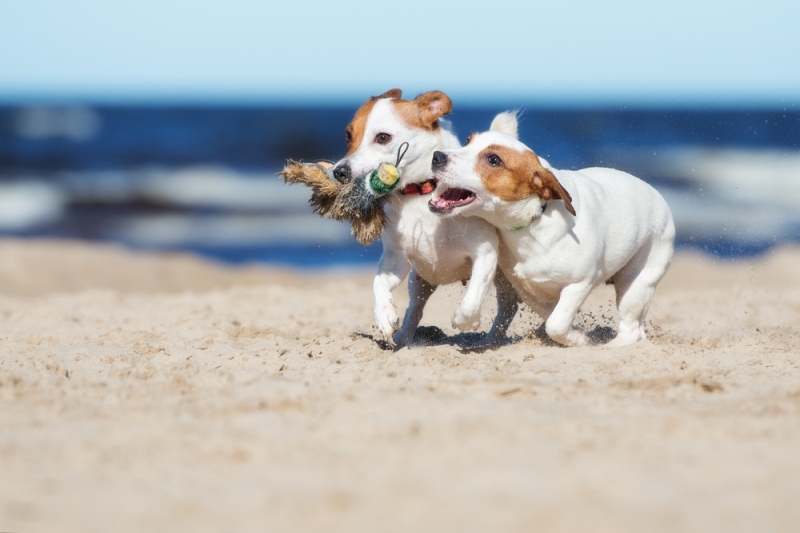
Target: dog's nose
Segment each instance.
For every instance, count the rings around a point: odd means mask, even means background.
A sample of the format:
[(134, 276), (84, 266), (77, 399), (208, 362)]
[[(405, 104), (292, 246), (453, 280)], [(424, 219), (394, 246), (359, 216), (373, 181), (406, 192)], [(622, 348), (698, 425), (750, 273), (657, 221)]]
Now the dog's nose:
[(432, 159), (432, 169), (437, 169), (443, 167), (447, 162), (447, 155), (440, 151), (434, 151)]
[(349, 182), (352, 178), (351, 169), (347, 163), (344, 163), (334, 168), (333, 172), (333, 176), (341, 183), (345, 183)]

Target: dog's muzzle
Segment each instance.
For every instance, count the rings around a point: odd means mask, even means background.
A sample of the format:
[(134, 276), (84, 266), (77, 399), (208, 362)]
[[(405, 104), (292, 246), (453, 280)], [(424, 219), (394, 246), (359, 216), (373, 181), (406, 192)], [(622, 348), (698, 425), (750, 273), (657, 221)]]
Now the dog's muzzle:
[(332, 173), (335, 179), (341, 183), (349, 183), (352, 179), (352, 172), (350, 167), (348, 163), (343, 163), (334, 168)]
[(440, 151), (434, 151), (432, 158), (432, 163), (431, 167), (433, 171), (441, 168), (447, 163), (447, 155)]

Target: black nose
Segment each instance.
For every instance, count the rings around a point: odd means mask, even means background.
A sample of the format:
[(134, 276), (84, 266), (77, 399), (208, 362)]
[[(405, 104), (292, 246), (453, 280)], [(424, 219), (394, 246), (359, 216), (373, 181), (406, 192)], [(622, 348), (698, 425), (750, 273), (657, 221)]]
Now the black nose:
[(352, 177), (351, 173), (351, 169), (347, 163), (344, 163), (334, 168), (333, 173), (334, 177), (341, 183), (346, 183), (351, 181)]
[(432, 159), (432, 169), (437, 169), (443, 167), (447, 162), (447, 155), (440, 151), (434, 151)]

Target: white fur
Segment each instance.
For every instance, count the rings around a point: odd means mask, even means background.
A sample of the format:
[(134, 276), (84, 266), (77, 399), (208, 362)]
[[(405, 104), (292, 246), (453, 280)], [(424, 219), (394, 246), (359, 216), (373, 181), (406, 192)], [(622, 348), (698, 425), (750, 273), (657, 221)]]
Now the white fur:
[[(552, 339), (564, 345), (582, 345), (587, 343), (586, 334), (572, 326), (574, 316), (592, 289), (607, 281), (615, 285), (620, 321), (618, 335), (607, 346), (622, 346), (645, 339), (644, 321), (656, 288), (671, 262), (675, 230), (671, 211), (661, 195), (642, 180), (621, 171), (605, 168), (590, 168), (577, 171), (551, 170), (562, 186), (571, 195), (576, 217), (569, 213), (561, 200), (545, 202), (537, 195), (517, 202), (502, 201), (488, 192), (476, 169), (477, 158), (489, 145), (501, 145), (520, 151), (530, 150), (522, 143), (498, 130), (477, 135), (466, 147), (443, 151), (448, 155), (447, 164), (434, 174), (442, 181), (437, 194), (444, 192), (442, 184), (474, 191), (477, 198), (470, 204), (455, 210), (451, 213), (485, 219), (498, 228), (501, 240), (499, 265), (522, 299), (545, 319), (545, 330)], [(529, 223), (524, 229), (510, 230)]]
[(498, 131), (506, 134), (516, 139), (518, 138), (518, 121), (516, 112), (502, 112), (494, 118), (490, 126), (490, 131)]
[[(452, 326), (464, 330), (477, 330), (480, 324), (480, 310), (496, 270), (499, 241), (496, 230), (489, 224), (479, 218), (458, 218), (442, 219), (429, 211), (427, 204), (432, 195), (401, 195), (399, 191), (407, 184), (422, 182), (432, 177), (431, 164), (433, 151), (461, 146), (455, 135), (443, 126), (434, 131), (410, 127), (396, 114), (390, 99), (382, 99), (376, 102), (367, 119), (362, 143), (352, 155), (336, 164), (348, 163), (355, 179), (367, 179), (367, 174), (383, 162), (395, 163), (398, 147), (404, 142), (409, 142), (409, 148), (399, 167), (401, 177), (399, 185), (386, 205), (387, 222), (382, 234), (383, 252), (373, 286), (375, 302), (374, 310), (377, 326), (386, 340), (402, 346), (410, 343), (422, 317), (425, 304), (438, 285), (453, 283), (470, 278), (467, 290), (452, 320)], [(487, 343), (495, 343), (504, 338), (507, 327), (516, 312), (518, 299), (509, 283), (502, 276), (496, 281), (498, 297), (498, 315), (487, 338)], [(410, 272), (408, 286), (410, 301), (402, 327), (398, 328), (397, 307), (391, 293)], [(377, 133), (389, 133), (393, 139), (386, 145), (375, 144), (374, 139)]]

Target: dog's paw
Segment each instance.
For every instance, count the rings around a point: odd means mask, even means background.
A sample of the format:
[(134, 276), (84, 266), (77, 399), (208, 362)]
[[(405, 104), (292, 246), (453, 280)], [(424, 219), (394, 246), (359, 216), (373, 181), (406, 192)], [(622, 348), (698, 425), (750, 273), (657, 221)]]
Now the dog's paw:
[(616, 336), (603, 346), (610, 348), (615, 348), (627, 346), (638, 342), (646, 340), (646, 334), (644, 330), (644, 324), (636, 321), (621, 321), (619, 325), (619, 329)]
[(406, 330), (401, 330), (396, 333), (393, 337), (393, 341), (394, 345), (401, 348), (413, 345), (413, 331), (410, 335)]
[(646, 337), (639, 335), (622, 335), (618, 334), (616, 337), (604, 345), (603, 346), (607, 348), (618, 348), (628, 346), (637, 342), (644, 341)]
[(576, 347), (585, 346), (589, 344), (588, 336), (582, 331), (575, 329), (570, 329), (566, 335), (562, 338), (558, 339), (552, 339), (566, 346), (572, 347)]
[(459, 307), (456, 312), (452, 320), (452, 325), (453, 327), (462, 331), (471, 331), (477, 330), (480, 326), (480, 311), (469, 313), (465, 313), (461, 307)]
[(396, 304), (392, 298), (387, 301), (376, 305), (375, 310), (375, 315), (376, 323), (384, 339), (388, 342), (393, 343), (393, 335), (399, 328), (399, 319), (396, 310)]

